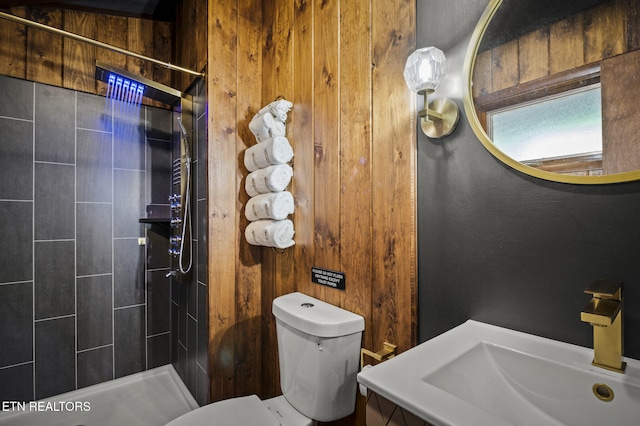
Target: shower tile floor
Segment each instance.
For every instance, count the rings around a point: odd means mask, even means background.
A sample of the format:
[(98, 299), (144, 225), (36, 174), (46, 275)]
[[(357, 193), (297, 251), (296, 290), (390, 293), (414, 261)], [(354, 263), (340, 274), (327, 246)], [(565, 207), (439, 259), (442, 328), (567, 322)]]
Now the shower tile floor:
[[(0, 412), (0, 426), (137, 426), (161, 426), (185, 413), (195, 409), (198, 405), (171, 365), (167, 365), (143, 372), (42, 400), (35, 403), (26, 403), (24, 412), (21, 407), (15, 407), (16, 411), (8, 411)], [(31, 406), (35, 406), (35, 411), (29, 411)]]

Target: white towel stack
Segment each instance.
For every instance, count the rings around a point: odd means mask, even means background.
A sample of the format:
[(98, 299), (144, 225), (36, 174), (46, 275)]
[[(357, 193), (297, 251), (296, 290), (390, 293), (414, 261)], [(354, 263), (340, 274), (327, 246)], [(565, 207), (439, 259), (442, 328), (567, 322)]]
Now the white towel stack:
[(251, 172), (247, 177), (245, 183), (245, 190), (250, 197), (270, 192), (279, 192), (284, 191), (289, 184), (293, 175), (293, 171), (290, 165), (284, 164), (270, 166)]
[(285, 164), (289, 162), (293, 157), (293, 150), (287, 138), (283, 136), (277, 136), (267, 140), (263, 143), (259, 143), (245, 150), (244, 159), (244, 164), (248, 171), (252, 172), (272, 165)]
[(290, 247), (296, 243), (293, 241), (294, 231), (293, 222), (288, 219), (283, 220), (260, 220), (249, 223), (245, 231), (245, 238), (249, 244), (271, 247), (282, 249)]
[(262, 108), (251, 120), (249, 127), (259, 144), (270, 138), (278, 136), (284, 136), (286, 132), (286, 124), (287, 114), (292, 106), (291, 102), (282, 99), (273, 102)]
[(250, 221), (254, 221), (262, 219), (285, 220), (289, 214), (294, 214), (294, 200), (292, 194), (287, 191), (260, 194), (251, 198), (247, 203), (245, 207), (245, 216)]
[(245, 189), (250, 198), (245, 207), (245, 216), (250, 222), (245, 231), (245, 238), (249, 244), (283, 249), (294, 245), (293, 237), (295, 232), (292, 221), (286, 218), (294, 212), (294, 199), (292, 194), (286, 190), (292, 178), (293, 170), (288, 164), (293, 158), (293, 150), (285, 135), (287, 114), (292, 106), (291, 102), (281, 99), (266, 105), (252, 119), (249, 126), (258, 143), (244, 151), (244, 165), (250, 173), (246, 178)]

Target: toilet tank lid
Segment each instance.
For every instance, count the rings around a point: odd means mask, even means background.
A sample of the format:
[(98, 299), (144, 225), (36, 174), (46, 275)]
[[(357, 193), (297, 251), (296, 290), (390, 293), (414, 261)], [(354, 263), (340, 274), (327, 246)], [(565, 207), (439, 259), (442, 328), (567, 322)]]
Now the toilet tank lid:
[(299, 292), (295, 292), (278, 297), (273, 302), (272, 312), (276, 318), (292, 327), (310, 335), (321, 337), (338, 337), (364, 331), (364, 317)]

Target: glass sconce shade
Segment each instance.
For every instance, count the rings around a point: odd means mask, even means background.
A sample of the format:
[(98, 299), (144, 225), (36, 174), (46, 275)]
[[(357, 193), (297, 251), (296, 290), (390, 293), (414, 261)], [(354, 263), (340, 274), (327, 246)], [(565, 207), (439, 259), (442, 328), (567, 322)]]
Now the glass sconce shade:
[(436, 90), (447, 72), (446, 59), (444, 54), (441, 50), (434, 47), (426, 47), (414, 51), (407, 59), (403, 75), (409, 89), (417, 93), (425, 92), (430, 93)]

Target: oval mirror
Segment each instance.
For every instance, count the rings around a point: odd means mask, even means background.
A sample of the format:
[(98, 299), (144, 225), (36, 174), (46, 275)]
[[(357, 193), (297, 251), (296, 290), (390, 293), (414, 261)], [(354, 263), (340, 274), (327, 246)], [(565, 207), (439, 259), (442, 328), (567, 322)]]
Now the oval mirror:
[(465, 60), (464, 71), (467, 81), (464, 103), (467, 118), (478, 138), (491, 153), (509, 166), (535, 177), (566, 183), (595, 184), (640, 180), (640, 110), (636, 105), (640, 96), (640, 82), (636, 75), (640, 67), (640, 2), (624, 0), (491, 0), (474, 31)]

